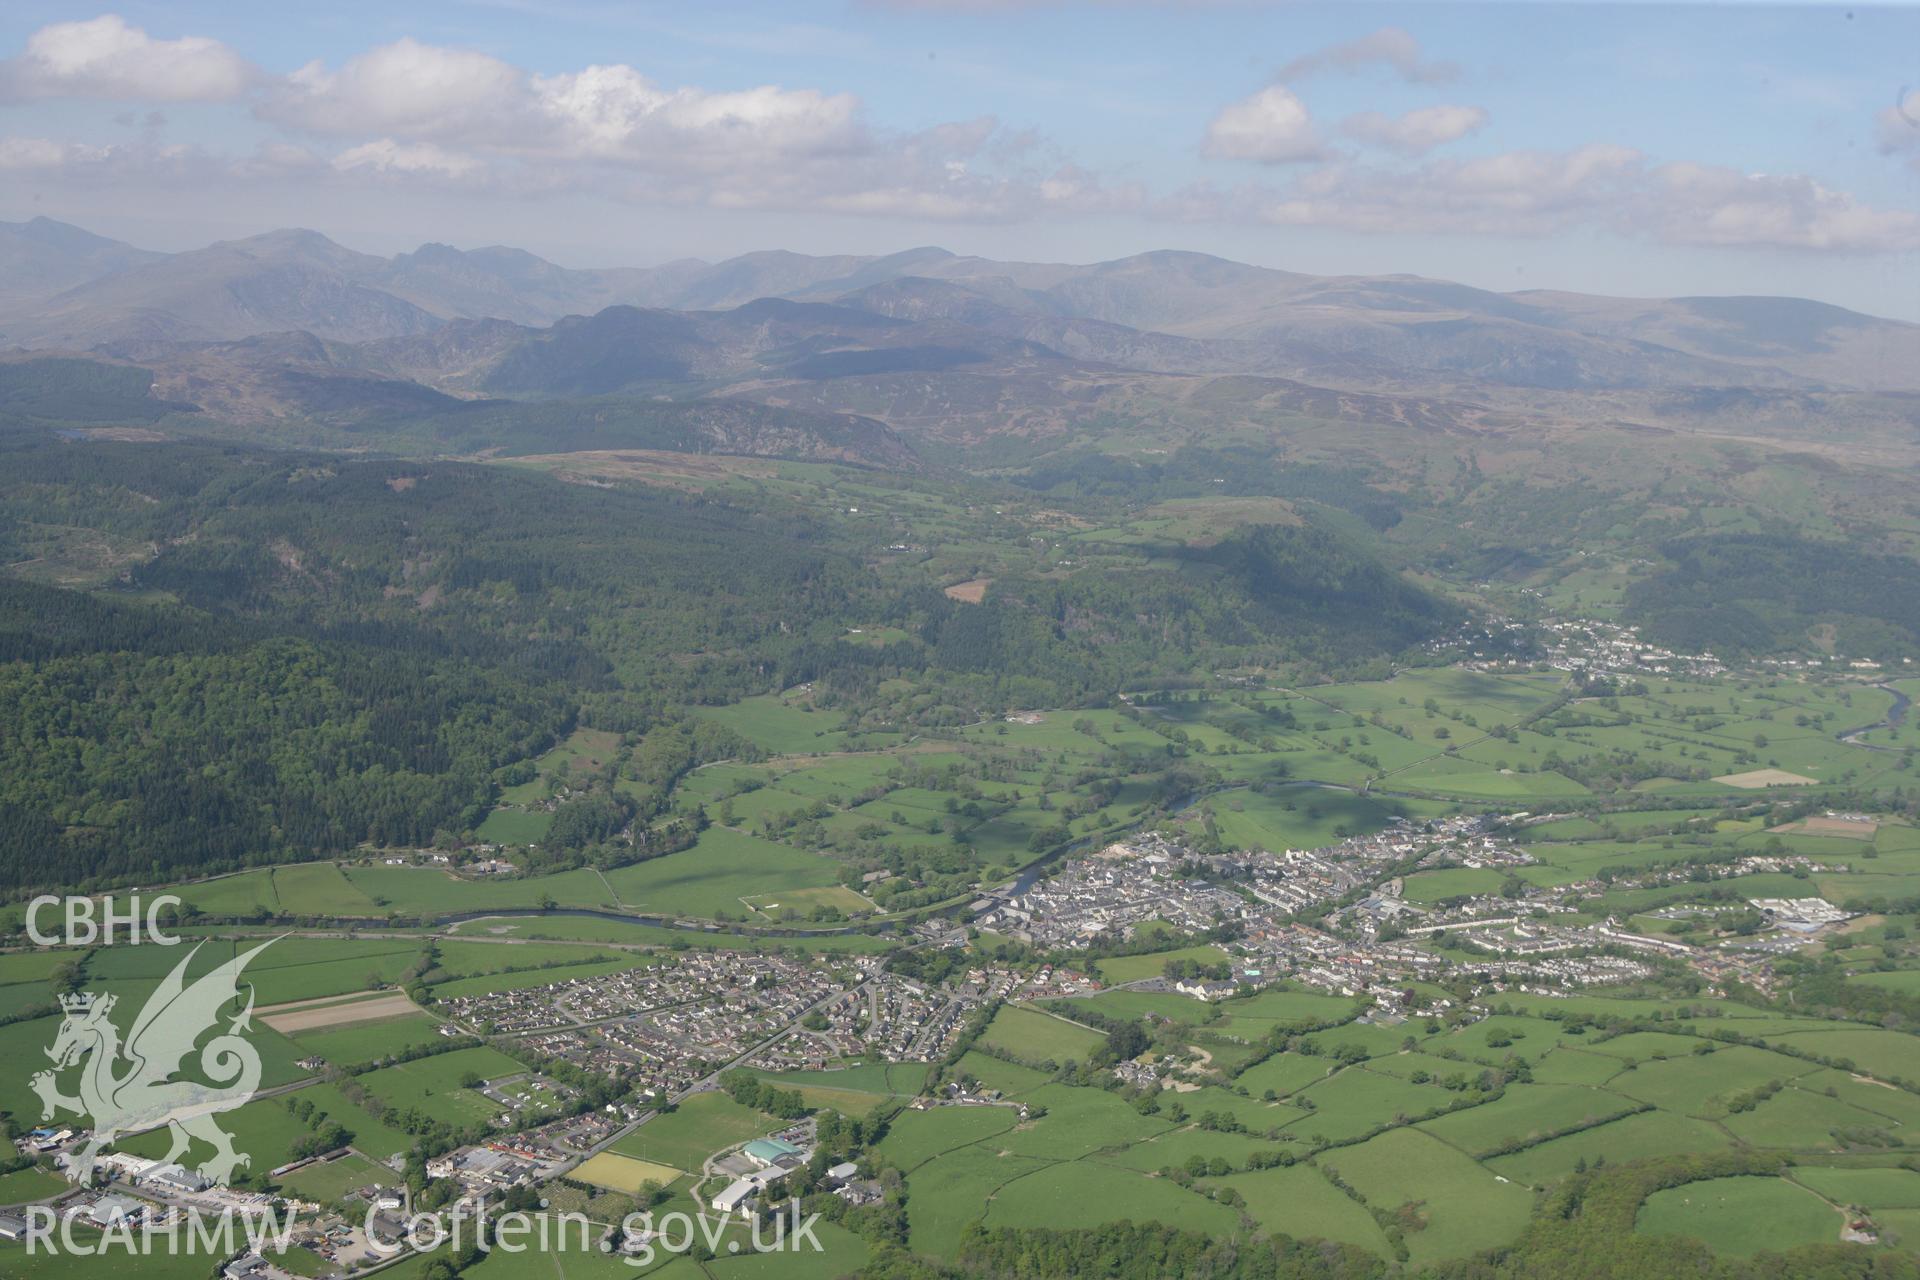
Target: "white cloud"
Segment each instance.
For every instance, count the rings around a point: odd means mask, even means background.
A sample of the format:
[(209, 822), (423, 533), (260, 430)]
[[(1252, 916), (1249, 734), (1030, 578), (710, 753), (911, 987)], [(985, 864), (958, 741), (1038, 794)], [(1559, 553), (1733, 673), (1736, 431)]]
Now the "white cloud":
[[(855, 94), (775, 85), (715, 88), (662, 84), (628, 64), (599, 64), (543, 75), (482, 52), (401, 39), (332, 65), (316, 61), (287, 76), (265, 77), (219, 41), (197, 37), (159, 41), (113, 16), (40, 28), (17, 57), (0, 63), (0, 100), (66, 95), (153, 101), (242, 100), (282, 131), (243, 156), (168, 144), (158, 120), (134, 138), (102, 146), (54, 137), (0, 136), (0, 171), (107, 192), (160, 188), (237, 191), (279, 183), (286, 191), (397, 185), (508, 194), (587, 192), (642, 204), (1005, 222), (1062, 214), (1141, 212), (1160, 218), (1336, 228), (1381, 233), (1535, 236), (1590, 227), (1682, 245), (1897, 252), (1920, 248), (1920, 213), (1865, 205), (1806, 176), (1751, 174), (1713, 165), (1658, 161), (1633, 148), (1605, 144), (1399, 164), (1367, 164), (1326, 144), (1325, 131), (1291, 87), (1278, 82), (1222, 109), (1205, 129), (1207, 156), (1293, 168), (1289, 180), (1220, 190), (1203, 185), (1157, 200), (1135, 183), (1111, 185), (1032, 133), (984, 115), (904, 132), (874, 126)], [(1390, 154), (1416, 158), (1485, 126), (1481, 108), (1448, 103), (1391, 115), (1366, 111), (1340, 121), (1336, 133)], [(1403, 30), (1388, 28), (1294, 61), (1288, 75), (1385, 67), (1407, 81), (1429, 83), (1452, 75)], [(1878, 114), (1881, 147), (1920, 162), (1920, 93)]]
[(1203, 150), (1211, 158), (1247, 160), (1270, 164), (1297, 163), (1325, 158), (1326, 153), (1305, 103), (1283, 85), (1273, 85), (1222, 109), (1208, 125)]
[(1844, 193), (1833, 191), (1806, 176), (1745, 174), (1730, 168), (1689, 163), (1671, 163), (1656, 168), (1636, 210), (1662, 240), (1679, 244), (1854, 251), (1908, 251), (1920, 248), (1920, 213), (1863, 206)]
[(413, 136), (443, 138), (469, 136), (514, 125), (526, 106), (526, 75), (510, 65), (483, 53), (423, 44), (408, 37), (351, 58), (336, 71), (315, 60), (277, 82), (256, 111), (261, 117), (305, 132), (342, 136), (376, 133), (404, 133)]
[(1487, 112), (1479, 107), (1460, 105), (1437, 105), (1411, 110), (1398, 117), (1390, 117), (1378, 112), (1363, 112), (1348, 117), (1340, 123), (1340, 131), (1347, 136), (1363, 142), (1407, 155), (1419, 155), (1483, 128), (1489, 118)]
[(1309, 171), (1287, 187), (1192, 188), (1155, 207), (1162, 216), (1187, 220), (1226, 220), (1385, 234), (1449, 234), (1532, 237), (1592, 228), (1675, 245), (1896, 253), (1920, 248), (1920, 213), (1867, 206), (1802, 176), (1746, 174), (1732, 168), (1686, 163), (1655, 164), (1636, 148), (1596, 143), (1567, 151), (1518, 151), (1465, 160), (1437, 161), (1411, 170), (1340, 162)]
[(430, 143), (400, 143), (391, 138), (382, 138), (344, 151), (334, 156), (331, 162), (333, 168), (344, 173), (359, 171), (383, 174), (425, 175), (457, 179), (475, 175), (482, 167), (478, 160)]
[(192, 146), (166, 143), (150, 136), (124, 143), (94, 144), (36, 136), (0, 135), (0, 172), (25, 175), (37, 182), (50, 181), (106, 191), (120, 190), (125, 183), (187, 184), (202, 188), (232, 171), (230, 163)]
[(254, 71), (236, 52), (218, 40), (193, 35), (171, 40), (157, 40), (113, 14), (90, 20), (53, 24), (32, 33), (22, 54), (0, 64), (0, 101), (61, 97), (156, 102), (224, 101), (240, 97), (257, 77)]
[(288, 76), (257, 109), (262, 117), (306, 132), (346, 137), (374, 134), (405, 140), (463, 144), (494, 155), (547, 161), (569, 159), (669, 168), (725, 166), (752, 157), (860, 151), (869, 145), (859, 120), (859, 101), (851, 95), (769, 86), (723, 92), (661, 87), (627, 64), (595, 65), (573, 72), (539, 77), (484, 53), (403, 40), (367, 51), (334, 70), (315, 62)]
[(408, 39), (367, 51), (336, 68), (311, 63), (272, 88), (256, 110), (262, 118), (302, 132), (355, 140), (331, 165), (340, 174), (489, 185), (508, 192), (580, 188), (668, 204), (708, 203), (727, 208), (787, 208), (918, 217), (1003, 219), (1047, 208), (1084, 208), (1145, 199), (1136, 189), (1106, 190), (1093, 176), (1031, 159), (1039, 144), (1027, 133), (1005, 130), (993, 116), (944, 123), (910, 134), (880, 134), (866, 124), (861, 102), (853, 94), (769, 85), (723, 90), (661, 85), (628, 64), (605, 64), (540, 76), (483, 53), (432, 46)]
[(80, 161), (85, 153), (91, 153), (96, 157), (102, 152), (101, 148), (82, 148), (77, 144), (41, 137), (9, 136), (0, 139), (0, 171), (52, 170), (62, 168)]
[(858, 100), (851, 95), (763, 86), (742, 91), (712, 92), (689, 88), (663, 90), (629, 65), (593, 66), (579, 72), (532, 79), (532, 124), (573, 155), (633, 163), (666, 162), (676, 166), (712, 167), (737, 163), (746, 155), (808, 155), (864, 152), (871, 144), (860, 121)]
[(1920, 90), (1905, 91), (1896, 104), (1882, 109), (1877, 116), (1878, 133), (1881, 150), (1887, 154), (1904, 154), (1910, 157), (1910, 164), (1920, 172)]
[(1433, 84), (1445, 83), (1458, 78), (1459, 70), (1453, 63), (1425, 59), (1420, 41), (1405, 30), (1397, 27), (1385, 27), (1351, 41), (1343, 42), (1295, 59), (1281, 68), (1274, 77), (1277, 81), (1292, 82), (1327, 70), (1351, 72), (1371, 66), (1386, 66), (1408, 83)]

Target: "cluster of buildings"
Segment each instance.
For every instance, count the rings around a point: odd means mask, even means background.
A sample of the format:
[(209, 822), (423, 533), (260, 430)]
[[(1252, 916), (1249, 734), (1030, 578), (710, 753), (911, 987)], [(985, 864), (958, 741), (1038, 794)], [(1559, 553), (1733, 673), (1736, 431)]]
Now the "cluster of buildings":
[(479, 1030), (516, 1035), (530, 1048), (633, 1083), (640, 1093), (663, 1096), (684, 1091), (721, 1064), (735, 1061), (783, 1034), (805, 1012), (868, 981), (878, 972), (878, 960), (852, 959), (837, 967), (778, 954), (702, 951), (679, 954), (650, 967), (502, 992), (465, 996), (445, 1002), (441, 1008), (457, 1021)]
[(1163, 836), (1149, 833), (1114, 843), (1089, 856), (1067, 863), (1053, 876), (1037, 880), (1023, 890), (984, 896), (972, 905), (977, 925), (1040, 947), (1081, 947), (1101, 937), (1129, 939), (1139, 925), (1151, 921), (1186, 932), (1201, 932), (1225, 920), (1238, 919), (1247, 909), (1244, 898), (1193, 873), (1198, 865), (1194, 855)]
[(820, 1017), (758, 1053), (750, 1065), (770, 1070), (819, 1069), (832, 1062), (860, 1057), (888, 1061), (925, 1061), (942, 1055), (958, 1036), (970, 1012), (980, 1003), (979, 996), (924, 983), (898, 974), (878, 972), (858, 988), (842, 992), (817, 1011)]
[(722, 1214), (751, 1215), (764, 1192), (784, 1181), (794, 1170), (804, 1167), (811, 1157), (814, 1140), (813, 1124), (809, 1121), (767, 1137), (750, 1141), (739, 1149), (714, 1163), (714, 1172), (728, 1176), (733, 1180), (710, 1200), (711, 1207)]
[(1551, 618), (1536, 624), (1536, 634), (1545, 651), (1547, 663), (1553, 668), (1577, 674), (1646, 676), (1650, 675), (1701, 678), (1723, 674), (1727, 669), (1724, 663), (1709, 651), (1693, 654), (1674, 651), (1642, 639), (1637, 626), (1623, 626), (1586, 618)]
[(1842, 924), (1855, 915), (1819, 897), (1802, 897), (1793, 899), (1771, 898), (1755, 898), (1749, 900), (1749, 905), (1764, 915), (1776, 927), (1796, 933), (1810, 933), (1828, 926)]
[(569, 1157), (536, 1137), (516, 1135), (510, 1139), (464, 1148), (435, 1157), (427, 1162), (426, 1171), (430, 1177), (452, 1179), (461, 1184), (469, 1195), (481, 1196), (545, 1178), (562, 1171)]
[(1182, 932), (1197, 933), (1242, 917), (1248, 910), (1245, 898), (1193, 873), (1194, 856), (1160, 835), (1148, 834), (1112, 844), (1092, 855), (1066, 864), (1057, 874), (1034, 882), (1030, 888), (1003, 895), (990, 895), (975, 904), (977, 924), (1042, 948), (1084, 947), (1100, 937), (1131, 938), (1138, 926), (1149, 921), (1160, 922)]
[(1715, 984), (1733, 980), (1770, 989), (1764, 952), (1793, 949), (1808, 934), (1842, 922), (1848, 914), (1819, 899), (1752, 900), (1777, 933), (1771, 938), (1706, 948), (1581, 915), (1580, 902), (1611, 889), (1824, 867), (1798, 855), (1757, 855), (1720, 867), (1662, 867), (1635, 878), (1538, 888), (1510, 878), (1500, 891), (1421, 905), (1402, 897), (1403, 873), (1446, 867), (1510, 870), (1536, 861), (1505, 834), (1525, 813), (1499, 819), (1459, 816), (1418, 823), (1400, 819), (1382, 831), (1321, 849), (1198, 854), (1163, 836), (1147, 835), (1115, 843), (1018, 892), (990, 896), (975, 904), (977, 924), (1047, 948), (1069, 949), (1129, 936), (1147, 921), (1165, 921), (1190, 933), (1231, 923), (1233, 940), (1219, 944), (1226, 967), (1150, 984), (1211, 1001), (1287, 979), (1334, 994), (1373, 998), (1380, 1012), (1391, 1016), (1406, 981), (1443, 980), (1463, 972), (1485, 990), (1556, 994), (1653, 978), (1663, 962), (1686, 962)]

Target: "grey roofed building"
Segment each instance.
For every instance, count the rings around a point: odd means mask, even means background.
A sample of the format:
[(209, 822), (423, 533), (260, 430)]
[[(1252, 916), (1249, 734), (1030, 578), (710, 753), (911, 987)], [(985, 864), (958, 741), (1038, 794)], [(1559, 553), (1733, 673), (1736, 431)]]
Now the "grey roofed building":
[(137, 1222), (146, 1209), (145, 1203), (133, 1198), (116, 1194), (109, 1194), (101, 1198), (89, 1211), (88, 1216), (95, 1224), (103, 1227), (117, 1221)]
[(206, 1190), (211, 1184), (210, 1179), (195, 1171), (187, 1169), (177, 1163), (149, 1170), (142, 1179), (145, 1183), (172, 1190), (191, 1193)]

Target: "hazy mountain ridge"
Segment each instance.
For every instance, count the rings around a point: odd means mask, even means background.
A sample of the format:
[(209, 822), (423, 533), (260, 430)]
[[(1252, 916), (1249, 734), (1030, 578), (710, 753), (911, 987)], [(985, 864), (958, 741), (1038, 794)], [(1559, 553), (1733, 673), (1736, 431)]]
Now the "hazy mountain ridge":
[[(1505, 294), (1414, 276), (1318, 276), (1251, 266), (1192, 252), (1160, 251), (1085, 266), (993, 261), (926, 247), (883, 256), (813, 256), (783, 251), (754, 252), (718, 263), (682, 261), (645, 269), (575, 270), (502, 246), (464, 251), (433, 243), (390, 259), (350, 251), (312, 231), (278, 231), (175, 255), (153, 255), (48, 219), (0, 226), (0, 341), (32, 347), (79, 347), (132, 340), (219, 342), (294, 329), (349, 343), (418, 337), (456, 320), (504, 319), (533, 329), (618, 306), (671, 311), (728, 311), (768, 298), (838, 306), (917, 323), (950, 322), (975, 332), (1042, 346), (1070, 358), (1166, 372), (1232, 372), (1327, 380), (1376, 389), (1448, 390), (1460, 380), (1545, 388), (1822, 385), (1877, 390), (1920, 390), (1920, 327), (1797, 298), (1622, 299), (1548, 291)], [(748, 342), (708, 329), (701, 336), (728, 352), (771, 349), (770, 338)], [(21, 245), (64, 244), (38, 264)], [(697, 377), (707, 359), (678, 356)]]
[(162, 259), (165, 255), (137, 248), (42, 216), (21, 223), (0, 223), (0, 305), (48, 297), (99, 278)]

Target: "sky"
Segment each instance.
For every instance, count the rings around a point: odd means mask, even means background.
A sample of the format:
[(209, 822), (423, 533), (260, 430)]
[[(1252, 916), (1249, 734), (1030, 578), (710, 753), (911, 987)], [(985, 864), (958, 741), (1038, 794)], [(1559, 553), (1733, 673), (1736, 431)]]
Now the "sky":
[(1174, 247), (1313, 274), (1406, 272), (1504, 290), (1551, 288), (1626, 295), (1789, 294), (1920, 321), (1920, 8), (1864, 5), (1329, 4), (1128, 0), (815, 0), (811, 3), (496, 0), (303, 6), (187, 0), (94, 7), (15, 0), (0, 9), (0, 220), (48, 215), (148, 247), (177, 250), (284, 226), (312, 227), (353, 248), (390, 255), (428, 242), (517, 245), (569, 266), (639, 266), (767, 249), (874, 255), (927, 244), (1003, 259), (1085, 262)]

